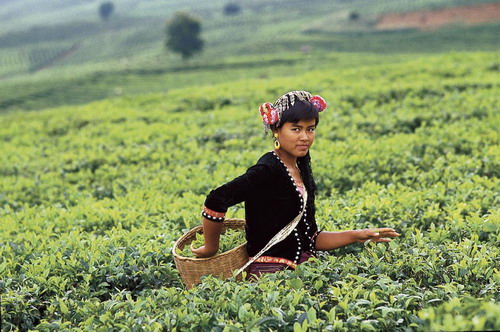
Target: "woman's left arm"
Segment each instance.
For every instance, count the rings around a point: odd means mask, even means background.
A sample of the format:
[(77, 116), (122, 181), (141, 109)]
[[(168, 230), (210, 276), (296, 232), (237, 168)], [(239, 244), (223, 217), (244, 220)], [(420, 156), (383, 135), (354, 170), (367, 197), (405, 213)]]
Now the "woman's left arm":
[(327, 232), (323, 231), (318, 234), (315, 245), (316, 250), (330, 250), (338, 248), (357, 242), (364, 242), (371, 239), (374, 242), (390, 242), (391, 238), (400, 236), (401, 235), (391, 228), (380, 228), (378, 229), (371, 229), (353, 230), (337, 232)]

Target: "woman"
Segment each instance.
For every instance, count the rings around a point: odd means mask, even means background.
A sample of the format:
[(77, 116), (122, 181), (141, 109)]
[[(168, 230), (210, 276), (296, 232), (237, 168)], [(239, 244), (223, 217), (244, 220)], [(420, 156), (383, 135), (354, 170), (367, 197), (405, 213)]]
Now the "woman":
[[(375, 242), (389, 242), (391, 237), (400, 236), (393, 228), (352, 230), (339, 232), (319, 231), (315, 221), (315, 192), (316, 188), (311, 169), (309, 151), (315, 139), (315, 131), (319, 121), (319, 113), (326, 108), (326, 102), (319, 96), (313, 96), (307, 91), (291, 91), (280, 97), (274, 104), (266, 103), (261, 105), (260, 111), (266, 130), (273, 133), (275, 140), (275, 149), (265, 154), (244, 174), (214, 190), (207, 196), (202, 214), (205, 245), (192, 251), (198, 257), (209, 257), (217, 254), (222, 224), (228, 207), (244, 201), (245, 208), (247, 248), (250, 258), (265, 250), (259, 258), (249, 266), (249, 274), (258, 277), (262, 274), (292, 268), (315, 255), (318, 250), (331, 250), (356, 242), (371, 240)], [(294, 219), (298, 222), (291, 233), (270, 248), (264, 248), (270, 240)]]

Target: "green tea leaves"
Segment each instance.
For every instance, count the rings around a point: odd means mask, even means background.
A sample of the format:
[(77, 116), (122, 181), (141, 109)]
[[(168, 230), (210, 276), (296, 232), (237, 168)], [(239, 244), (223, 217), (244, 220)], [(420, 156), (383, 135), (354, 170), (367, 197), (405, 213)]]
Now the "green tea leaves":
[[(498, 309), (500, 240), (498, 118), (499, 100), (498, 73), (487, 69), (499, 56), (494, 52), (413, 57), (405, 63), (303, 73), (295, 76), (168, 91), (164, 94), (107, 100), (87, 105), (46, 110), (33, 113), (9, 113), (0, 115), (0, 285), (3, 325), (6, 330), (113, 330), (134, 327), (145, 330), (209, 330), (228, 331), (255, 330), (338, 331), (477, 330), (500, 330)], [(321, 230), (339, 231), (350, 229), (392, 227), (402, 235), (388, 243), (359, 243), (324, 253), (295, 269), (264, 276), (257, 281), (220, 280), (211, 276), (189, 291), (185, 289), (173, 264), (172, 244), (187, 230), (202, 223), (200, 213), (205, 197), (212, 189), (241, 174), (273, 146), (263, 136), (253, 108), (284, 90), (310, 83), (332, 106), (322, 114), (311, 156), (317, 189), (315, 218)], [(245, 242), (244, 232), (222, 234), (220, 253)], [(245, 218), (243, 204), (229, 209), (228, 217)], [(191, 257), (189, 243), (179, 253)], [(192, 245), (196, 247), (204, 243), (201, 233)]]

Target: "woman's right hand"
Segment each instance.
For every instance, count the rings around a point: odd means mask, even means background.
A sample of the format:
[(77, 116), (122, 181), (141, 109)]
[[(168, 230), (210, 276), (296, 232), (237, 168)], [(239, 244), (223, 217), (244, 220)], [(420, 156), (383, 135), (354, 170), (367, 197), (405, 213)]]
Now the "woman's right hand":
[(219, 248), (219, 240), (220, 236), (223, 226), (223, 222), (217, 222), (211, 221), (205, 218), (202, 218), (204, 241), (205, 245), (195, 249), (191, 249), (192, 253), (198, 258), (205, 258), (213, 256), (218, 252)]
[(200, 247), (195, 249), (191, 249), (191, 250), (196, 257), (199, 258), (205, 258), (213, 256), (217, 253), (217, 250), (210, 250), (205, 247), (206, 246), (202, 246)]

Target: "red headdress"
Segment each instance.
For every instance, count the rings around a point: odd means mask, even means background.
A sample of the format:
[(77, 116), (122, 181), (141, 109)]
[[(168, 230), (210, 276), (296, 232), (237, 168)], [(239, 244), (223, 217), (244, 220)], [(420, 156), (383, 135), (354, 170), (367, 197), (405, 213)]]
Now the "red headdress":
[(268, 102), (260, 105), (259, 110), (263, 120), (264, 126), (266, 130), (270, 130), (270, 126), (273, 125), (279, 124), (282, 117), (283, 112), (295, 104), (295, 100), (298, 99), (304, 101), (310, 102), (317, 111), (321, 112), (326, 109), (327, 105), (325, 101), (321, 96), (317, 95), (312, 96), (309, 92), (305, 91), (292, 91), (285, 94), (279, 98), (275, 101), (274, 105)]

